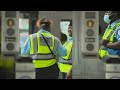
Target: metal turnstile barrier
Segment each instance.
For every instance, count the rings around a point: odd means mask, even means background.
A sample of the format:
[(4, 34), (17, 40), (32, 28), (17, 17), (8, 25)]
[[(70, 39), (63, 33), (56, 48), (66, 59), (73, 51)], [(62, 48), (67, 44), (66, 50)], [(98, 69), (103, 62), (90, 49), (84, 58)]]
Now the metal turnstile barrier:
[(32, 58), (29, 56), (27, 56), (23, 55), (25, 56), (21, 55), (16, 55), (15, 58), (16, 61), (15, 66), (15, 78), (18, 79), (35, 79), (35, 70), (34, 66), (32, 62)]
[(104, 63), (104, 64), (105, 68), (104, 66), (105, 72), (105, 79), (120, 79), (120, 57), (116, 55), (111, 55), (103, 57), (103, 59), (102, 59)]

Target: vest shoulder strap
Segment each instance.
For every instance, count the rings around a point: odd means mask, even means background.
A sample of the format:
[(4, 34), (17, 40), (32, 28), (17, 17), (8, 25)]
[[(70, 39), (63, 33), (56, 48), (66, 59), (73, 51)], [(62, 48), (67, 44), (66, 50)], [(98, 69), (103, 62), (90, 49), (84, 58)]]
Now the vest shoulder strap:
[(120, 26), (120, 22), (118, 22), (113, 28), (113, 30), (109, 35), (107, 39), (108, 40), (110, 40), (110, 37), (116, 32), (116, 28)]

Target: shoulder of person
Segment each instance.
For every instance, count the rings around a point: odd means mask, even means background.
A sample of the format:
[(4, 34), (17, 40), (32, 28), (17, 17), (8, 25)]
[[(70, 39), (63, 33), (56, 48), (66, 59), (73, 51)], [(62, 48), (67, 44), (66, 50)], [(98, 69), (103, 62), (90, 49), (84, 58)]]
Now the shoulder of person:
[(59, 38), (55, 36), (54, 35), (54, 39), (58, 42), (60, 42)]
[(32, 33), (34, 34), (30, 34), (29, 36), (32, 35), (36, 35), (38, 33)]
[(59, 40), (59, 38), (55, 36), (54, 35), (55, 40)]
[(120, 30), (120, 26), (119, 26), (115, 29)]
[(119, 26), (115, 29), (117, 30), (117, 33), (120, 37), (120, 26)]

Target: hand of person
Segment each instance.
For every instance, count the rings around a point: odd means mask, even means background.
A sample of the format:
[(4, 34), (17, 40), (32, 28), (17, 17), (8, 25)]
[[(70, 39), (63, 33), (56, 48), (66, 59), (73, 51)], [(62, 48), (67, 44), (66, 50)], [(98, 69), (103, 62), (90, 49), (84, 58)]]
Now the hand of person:
[(102, 40), (102, 45), (106, 47), (109, 42), (108, 40)]
[(72, 70), (70, 70), (67, 74), (67, 79), (72, 79)]
[(106, 47), (102, 46), (99, 48), (102, 50), (106, 50)]

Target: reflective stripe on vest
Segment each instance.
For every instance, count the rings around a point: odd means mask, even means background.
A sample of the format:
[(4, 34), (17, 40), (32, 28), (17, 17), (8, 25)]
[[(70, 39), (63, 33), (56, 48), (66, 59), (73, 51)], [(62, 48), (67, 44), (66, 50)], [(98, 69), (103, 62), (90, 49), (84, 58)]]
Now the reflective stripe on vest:
[[(120, 26), (120, 22), (119, 22), (113, 27), (107, 28), (105, 32), (105, 34), (104, 34), (102, 39), (107, 40), (109, 40), (109, 43), (113, 43), (114, 41), (114, 37), (116, 30), (117, 27)], [(103, 50), (99, 49), (98, 53), (101, 58), (105, 56), (105, 55), (109, 55), (109, 52), (107, 50)]]
[(47, 54), (43, 55), (40, 55), (36, 54), (38, 55), (34, 55), (31, 57), (35, 60), (47, 60), (54, 59), (53, 55), (52, 54), (48, 54), (47, 56)]
[[(37, 33), (30, 35), (30, 43), (31, 41), (30, 54), (31, 54), (33, 59), (35, 59), (33, 61), (35, 68), (41, 68), (48, 67), (56, 63), (56, 61), (51, 53), (51, 52), (48, 47), (43, 38), (40, 34), (40, 33)], [(54, 50), (54, 45), (55, 47), (54, 43), (55, 44), (54, 40), (54, 36), (48, 33), (41, 33), (41, 34), (45, 36), (45, 37), (48, 42), (48, 44), (49, 44), (52, 51)]]
[(72, 60), (68, 60), (61, 58), (60, 57), (59, 62), (64, 64), (68, 64), (72, 65)]
[(116, 29), (119, 25), (120, 27), (120, 22), (118, 23), (113, 27), (107, 28), (105, 32), (105, 34), (104, 34), (102, 39), (107, 40), (109, 40), (109, 43), (113, 43), (114, 39), (114, 35), (116, 31)]
[(59, 62), (65, 64), (72, 64), (72, 59), (70, 58), (71, 56), (71, 54), (73, 42), (69, 41), (70, 42), (66, 42), (63, 46), (67, 49), (67, 55), (63, 57), (60, 58)]

